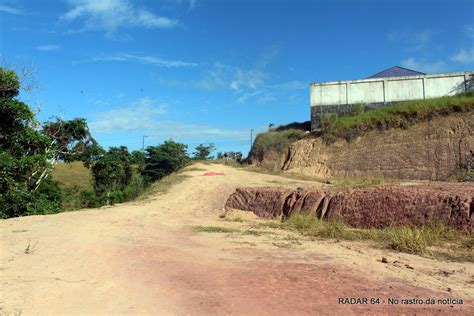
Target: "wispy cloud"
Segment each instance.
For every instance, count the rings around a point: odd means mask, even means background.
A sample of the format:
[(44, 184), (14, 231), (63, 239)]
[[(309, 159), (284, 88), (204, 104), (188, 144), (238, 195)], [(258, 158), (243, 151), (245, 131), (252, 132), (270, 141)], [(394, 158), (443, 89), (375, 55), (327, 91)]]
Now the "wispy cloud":
[[(194, 83), (195, 87), (207, 90), (223, 89), (227, 90), (231, 90), (236, 97), (236, 102), (243, 104), (248, 103), (264, 104), (276, 101), (280, 99), (288, 100), (288, 94), (298, 95), (300, 90), (306, 89), (308, 85), (306, 83), (296, 80), (274, 84), (270, 84), (267, 82), (270, 77), (267, 67), (275, 58), (279, 53), (279, 46), (273, 46), (264, 51), (260, 58), (255, 62), (254, 67), (246, 68), (238, 67), (217, 63), (213, 64), (211, 68), (207, 70), (202, 79)], [(292, 101), (298, 99), (293, 96)]]
[(395, 43), (401, 47), (408, 51), (419, 51), (425, 49), (429, 45), (432, 40), (435, 33), (431, 30), (425, 30), (421, 31), (395, 31), (387, 33), (386, 37), (389, 42)]
[(219, 88), (226, 87), (226, 83), (228, 79), (230, 67), (216, 61), (209, 70), (207, 70), (203, 78), (195, 83), (195, 87), (202, 89), (211, 91)]
[(2, 12), (15, 15), (22, 15), (23, 13), (23, 11), (19, 9), (4, 4), (0, 4), (0, 12)]
[(115, 133), (113, 134), (141, 131), (151, 137), (174, 138), (180, 138), (184, 137), (191, 138), (219, 138), (223, 137), (234, 138), (243, 137), (247, 135), (247, 131), (231, 129), (224, 129), (205, 124), (195, 124), (176, 121), (164, 120), (162, 115), (167, 113), (168, 109), (168, 105), (146, 97), (133, 103), (129, 106), (114, 109), (102, 112), (97, 115), (93, 119), (89, 125), (93, 133)]
[(228, 129), (224, 129), (214, 126), (206, 124), (192, 124), (175, 121), (156, 121), (154, 129), (148, 133), (150, 136), (166, 138), (235, 138), (243, 138), (248, 136), (248, 130)]
[(190, 0), (189, 3), (189, 10), (191, 10), (195, 9), (197, 2), (196, 0)]
[(199, 65), (197, 63), (178, 60), (166, 59), (154, 56), (142, 56), (124, 53), (120, 53), (115, 55), (109, 56), (99, 56), (92, 58), (92, 62), (136, 62), (144, 64), (148, 64), (160, 67), (174, 68), (183, 67), (195, 67)]
[(157, 116), (167, 113), (168, 107), (167, 103), (160, 103), (148, 97), (144, 97), (127, 107), (122, 107), (99, 113), (89, 124), (92, 131), (96, 133), (109, 133), (117, 131), (121, 131), (123, 132), (151, 128), (155, 125), (155, 121)]
[(464, 32), (468, 37), (473, 38), (474, 38), (474, 25), (467, 25), (466, 27), (465, 25)]
[(456, 54), (451, 58), (452, 61), (461, 63), (466, 64), (470, 64), (474, 63), (474, 47), (473, 47), (469, 49), (462, 49)]
[(230, 88), (234, 90), (238, 90), (244, 88), (255, 89), (262, 85), (263, 85), (266, 75), (263, 71), (252, 69), (248, 70), (236, 69), (234, 77), (230, 84)]
[(60, 17), (60, 21), (71, 22), (77, 20), (82, 20), (84, 24), (78, 31), (102, 30), (106, 32), (106, 37), (113, 37), (119, 28), (126, 27), (163, 28), (172, 28), (178, 26), (178, 21), (167, 17), (159, 16), (145, 9), (135, 7), (131, 1), (127, 0), (68, 0), (71, 7), (67, 12)]
[(159, 77), (154, 79), (157, 83), (161, 85), (175, 88), (178, 87), (185, 87), (187, 86), (187, 82), (180, 80), (168, 78)]
[(60, 50), (62, 46), (53, 44), (49, 44), (47, 45), (40, 45), (35, 47), (36, 49), (36, 50), (45, 52), (56, 51)]
[(291, 81), (283, 83), (273, 85), (274, 88), (281, 89), (297, 90), (302, 89), (306, 89), (310, 86), (308, 84), (300, 81), (294, 80), (295, 81)]
[(427, 73), (437, 73), (445, 71), (447, 67), (446, 63), (443, 61), (439, 60), (435, 62), (428, 62), (423, 59), (409, 58), (401, 61), (401, 66), (407, 68)]

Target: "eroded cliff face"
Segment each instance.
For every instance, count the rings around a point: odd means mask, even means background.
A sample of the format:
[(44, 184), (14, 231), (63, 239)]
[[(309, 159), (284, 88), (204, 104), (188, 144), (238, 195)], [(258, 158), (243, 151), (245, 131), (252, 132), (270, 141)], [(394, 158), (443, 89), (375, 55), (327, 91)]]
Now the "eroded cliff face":
[(371, 131), (349, 142), (341, 139), (332, 144), (328, 145), (320, 138), (303, 139), (292, 144), (287, 152), (277, 154), (272, 152), (265, 156), (260, 163), (287, 171), (320, 177), (343, 176), (382, 176), (388, 178), (445, 180), (459, 172), (474, 149), (474, 112), (467, 112), (438, 118), (411, 126), (406, 129), (391, 129), (383, 131)]
[(474, 216), (474, 183), (455, 183), (437, 182), (432, 184), (395, 186), (382, 186), (363, 189), (352, 189), (335, 192), (319, 189), (298, 189), (294, 190), (287, 188), (264, 187), (238, 188), (228, 199), (225, 205), (226, 209), (235, 209), (254, 212), (257, 216), (265, 218), (286, 218), (295, 213), (304, 213), (328, 221), (342, 221), (351, 227), (362, 228), (382, 228), (392, 226), (421, 226), (433, 223), (441, 223), (471, 233)]

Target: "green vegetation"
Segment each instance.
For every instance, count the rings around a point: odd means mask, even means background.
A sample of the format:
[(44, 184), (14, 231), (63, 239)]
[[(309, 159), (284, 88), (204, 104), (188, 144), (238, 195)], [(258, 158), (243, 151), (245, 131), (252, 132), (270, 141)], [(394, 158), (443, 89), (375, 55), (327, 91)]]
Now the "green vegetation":
[(112, 147), (107, 151), (102, 148), (91, 135), (86, 120), (82, 118), (67, 120), (55, 117), (51, 120), (42, 124), (35, 120), (34, 114), (28, 106), (17, 99), (20, 87), (18, 76), (12, 71), (0, 67), (0, 218), (39, 214), (50, 214), (65, 210), (99, 206), (123, 202), (136, 198), (153, 182), (162, 179), (154, 188), (160, 191), (185, 176), (164, 178), (187, 165), (190, 159), (187, 155), (187, 146), (170, 140), (160, 145), (147, 148), (145, 153), (138, 151), (129, 152), (126, 146)]
[(391, 128), (405, 128), (415, 123), (425, 121), (437, 116), (458, 112), (474, 111), (474, 94), (456, 95), (455, 96), (407, 102), (392, 106), (366, 111), (357, 111), (361, 113), (354, 115), (337, 117), (329, 115), (322, 118), (322, 124), (323, 138), (327, 141), (331, 142), (339, 138), (343, 138), (350, 140), (370, 130), (383, 130)]
[(192, 227), (193, 231), (199, 232), (216, 233), (234, 233), (239, 232), (239, 230), (230, 228), (215, 226), (205, 226), (197, 225), (199, 226), (194, 226)]
[(213, 143), (210, 143), (206, 145), (204, 144), (200, 144), (195, 148), (195, 152), (193, 152), (193, 159), (196, 160), (211, 160), (215, 157), (209, 155), (215, 150), (215, 147)]
[[(403, 252), (418, 254), (433, 254), (437, 251), (431, 247), (442, 246), (448, 243), (457, 243), (464, 245), (464, 249), (471, 245), (472, 249), (472, 241), (465, 242), (471, 236), (465, 236), (460, 232), (441, 224), (434, 224), (416, 228), (408, 227), (389, 227), (381, 229), (353, 229), (340, 222), (328, 222), (320, 220), (313, 216), (298, 213), (293, 215), (288, 219), (278, 224), (272, 223), (271, 227), (297, 231), (303, 235), (313, 238), (359, 241), (364, 240), (373, 241), (387, 248)], [(473, 256), (468, 256), (467, 260), (473, 261)]]
[(244, 222), (244, 220), (242, 218), (238, 217), (234, 217), (230, 218), (224, 218), (224, 221), (233, 222)]
[(59, 211), (60, 192), (56, 183), (46, 178), (47, 172), (51, 167), (50, 161), (53, 157), (54, 152), (49, 150), (51, 141), (49, 137), (38, 130), (39, 124), (35, 119), (34, 114), (27, 105), (17, 99), (20, 84), (17, 76), (14, 72), (0, 68), (0, 206), (0, 218), (4, 218), (43, 213), (54, 213)]
[(293, 129), (289, 129), (280, 132), (274, 131), (270, 131), (263, 133), (258, 134), (253, 145), (252, 150), (253, 154), (257, 157), (263, 157), (264, 153), (269, 150), (280, 152), (288, 148), (290, 144), (296, 141), (301, 139), (305, 136), (305, 132), (301, 130)]
[(186, 166), (190, 160), (187, 154), (187, 145), (182, 144), (172, 141), (174, 140), (169, 140), (158, 146), (150, 146), (146, 148), (145, 161), (144, 167), (141, 173), (148, 181), (154, 181), (159, 180), (168, 175)]
[(332, 186), (329, 188), (332, 190), (355, 189), (358, 189), (372, 187), (384, 184), (396, 184), (400, 180), (386, 178), (382, 177), (372, 176), (365, 176), (361, 177), (335, 177), (331, 178), (331, 182)]

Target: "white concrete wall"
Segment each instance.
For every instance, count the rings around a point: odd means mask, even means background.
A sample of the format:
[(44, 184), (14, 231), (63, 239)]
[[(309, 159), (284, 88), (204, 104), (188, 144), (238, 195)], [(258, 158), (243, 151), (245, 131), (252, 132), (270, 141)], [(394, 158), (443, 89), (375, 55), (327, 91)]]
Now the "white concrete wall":
[(474, 85), (474, 72), (460, 72), (456, 73), (451, 73), (431, 75), (379, 78), (360, 80), (343, 81), (319, 83), (314, 83), (310, 85), (310, 98), (311, 106), (337, 105), (363, 103), (378, 103), (403, 101), (432, 98), (447, 96), (473, 89)]

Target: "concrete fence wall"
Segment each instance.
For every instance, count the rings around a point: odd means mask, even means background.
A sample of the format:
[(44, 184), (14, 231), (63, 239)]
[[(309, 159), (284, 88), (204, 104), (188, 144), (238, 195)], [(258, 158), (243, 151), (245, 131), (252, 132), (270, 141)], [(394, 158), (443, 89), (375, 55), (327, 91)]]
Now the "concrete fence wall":
[(312, 129), (320, 127), (321, 116), (325, 113), (332, 113), (345, 114), (350, 113), (354, 105), (362, 103), (371, 108), (390, 105), (397, 102), (433, 98), (445, 96), (449, 96), (470, 91), (474, 91), (474, 72), (457, 72), (444, 74), (383, 78), (317, 83), (310, 84), (310, 95), (312, 123)]

